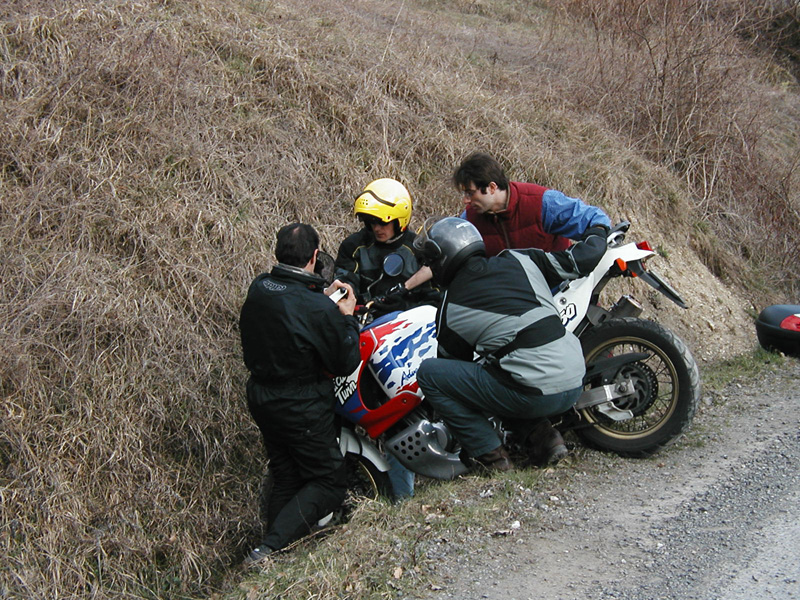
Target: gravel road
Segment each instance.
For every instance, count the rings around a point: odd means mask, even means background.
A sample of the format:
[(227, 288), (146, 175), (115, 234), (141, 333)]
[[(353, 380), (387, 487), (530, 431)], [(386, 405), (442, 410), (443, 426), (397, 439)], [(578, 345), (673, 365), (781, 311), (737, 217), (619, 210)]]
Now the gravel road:
[(537, 500), (535, 513), (526, 513), (514, 535), (476, 539), (469, 547), (443, 549), (438, 582), (424, 600), (471, 599), (509, 600), (544, 599), (703, 600), (800, 599), (800, 362), (789, 358), (780, 373), (769, 373), (757, 381), (742, 379), (718, 394), (705, 394), (690, 432), (681, 441), (648, 460), (625, 459), (579, 448), (569, 463), (547, 472), (547, 492)]

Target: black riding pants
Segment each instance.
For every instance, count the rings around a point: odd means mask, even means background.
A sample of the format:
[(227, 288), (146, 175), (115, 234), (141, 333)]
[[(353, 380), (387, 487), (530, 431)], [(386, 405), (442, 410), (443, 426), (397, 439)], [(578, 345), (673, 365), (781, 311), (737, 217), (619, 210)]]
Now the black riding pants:
[(262, 543), (277, 550), (306, 534), (317, 521), (340, 506), (346, 495), (345, 463), (339, 448), (334, 420), (335, 397), (315, 395), (309, 398), (275, 398), (272, 393), (251, 379), (247, 385), (248, 408), (261, 432), (269, 460), (274, 484), (268, 507), (268, 532)]

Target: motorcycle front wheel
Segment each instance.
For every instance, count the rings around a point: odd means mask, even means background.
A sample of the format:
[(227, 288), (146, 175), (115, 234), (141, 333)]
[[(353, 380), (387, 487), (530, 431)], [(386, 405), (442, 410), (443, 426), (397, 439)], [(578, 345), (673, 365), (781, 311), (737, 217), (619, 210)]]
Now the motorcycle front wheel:
[[(581, 410), (581, 416), (589, 426), (578, 429), (577, 433), (581, 439), (594, 448), (612, 451), (626, 457), (645, 457), (651, 455), (678, 438), (690, 423), (696, 410), (700, 394), (699, 370), (693, 357), (683, 342), (672, 332), (655, 322), (636, 318), (615, 318), (607, 321), (586, 333), (581, 339), (584, 356), (587, 364), (600, 359), (632, 353), (644, 353), (648, 357), (619, 367), (612, 380), (617, 381), (629, 380), (633, 385), (633, 394), (614, 400), (615, 409), (631, 412), (632, 417), (621, 421), (613, 420), (595, 407)], [(593, 382), (589, 382), (587, 388), (592, 387)]]
[[(347, 472), (347, 495), (343, 504), (331, 515), (324, 518), (317, 525), (321, 527), (327, 525), (343, 522), (357, 503), (359, 498), (377, 499), (382, 496), (388, 497), (392, 491), (387, 473), (379, 471), (376, 466), (362, 456), (349, 453), (345, 457)], [(274, 482), (272, 474), (268, 465), (260, 482), (259, 499), (259, 516), (265, 528), (268, 528), (268, 508)]]

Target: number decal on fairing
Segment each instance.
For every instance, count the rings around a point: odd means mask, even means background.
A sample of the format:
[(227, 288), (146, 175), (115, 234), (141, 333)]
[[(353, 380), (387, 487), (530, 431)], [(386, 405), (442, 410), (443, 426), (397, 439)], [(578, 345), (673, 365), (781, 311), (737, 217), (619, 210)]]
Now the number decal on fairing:
[(573, 319), (577, 316), (577, 309), (576, 305), (571, 303), (564, 308), (560, 313), (561, 320), (562, 324), (566, 326), (569, 321)]

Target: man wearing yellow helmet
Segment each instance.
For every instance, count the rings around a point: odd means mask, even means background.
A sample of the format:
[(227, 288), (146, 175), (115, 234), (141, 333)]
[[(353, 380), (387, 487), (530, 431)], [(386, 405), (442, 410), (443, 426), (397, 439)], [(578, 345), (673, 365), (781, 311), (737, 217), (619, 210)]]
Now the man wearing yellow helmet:
[[(393, 288), (408, 291), (425, 283), (431, 279), (430, 271), (425, 267), (421, 268), (414, 254), (412, 244), (416, 234), (407, 228), (411, 219), (412, 203), (410, 195), (405, 186), (395, 179), (381, 178), (368, 184), (354, 202), (354, 213), (364, 225), (362, 229), (346, 238), (339, 247), (336, 264), (336, 277), (353, 285), (360, 302), (364, 303), (377, 298), (382, 298)], [(390, 253), (396, 253), (404, 259), (403, 272), (391, 278), (382, 272), (383, 259)], [(386, 308), (403, 309), (408, 305), (401, 301), (403, 294), (389, 296), (387, 302), (394, 300), (394, 304)], [(417, 291), (430, 291), (430, 285), (425, 285)]]
[[(346, 238), (340, 245), (335, 263), (337, 279), (351, 284), (362, 304), (377, 299), (376, 306), (384, 313), (408, 308), (413, 305), (440, 298), (429, 282), (433, 277), (429, 267), (420, 268), (412, 244), (417, 234), (407, 228), (411, 219), (412, 203), (410, 195), (405, 186), (395, 179), (383, 178), (371, 182), (357, 197), (354, 204), (354, 213), (364, 225), (362, 229)], [(412, 497), (414, 486), (414, 474), (403, 466), (393, 455), (387, 453), (386, 457), (390, 465), (389, 476), (395, 498)], [(403, 270), (398, 276), (390, 277), (383, 273), (383, 259), (394, 252), (403, 258)]]

